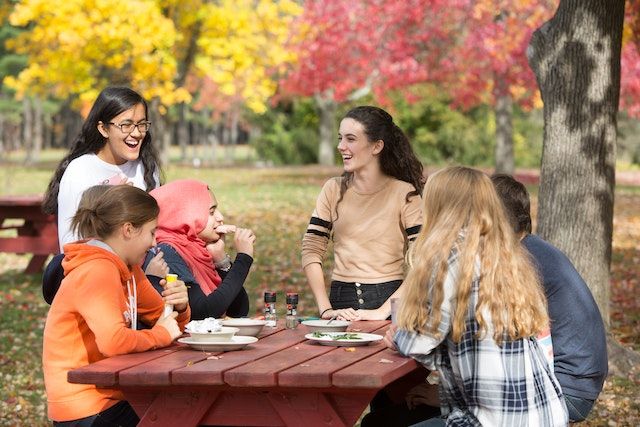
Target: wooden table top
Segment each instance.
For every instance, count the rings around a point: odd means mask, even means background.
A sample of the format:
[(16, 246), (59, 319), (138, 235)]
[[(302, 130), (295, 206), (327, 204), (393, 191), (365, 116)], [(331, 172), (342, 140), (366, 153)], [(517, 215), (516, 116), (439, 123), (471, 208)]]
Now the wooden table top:
[[(378, 389), (415, 369), (417, 365), (412, 359), (403, 357), (394, 351), (387, 349), (382, 341), (363, 346), (351, 347), (337, 347), (321, 345), (303, 338), (309, 331), (303, 324), (294, 329), (283, 329), (281, 320), (277, 328), (264, 327), (259, 340), (241, 350), (221, 353), (194, 350), (184, 344), (175, 344), (170, 347), (141, 353), (115, 356), (69, 372), (69, 382), (95, 384), (102, 387), (177, 386), (206, 386), (268, 388), (311, 388)], [(352, 322), (348, 330), (375, 333), (383, 335), (389, 324), (388, 320)]]
[(39, 194), (37, 195), (4, 195), (0, 196), (0, 207), (8, 206), (23, 206), (28, 207), (33, 206), (40, 207), (44, 199), (44, 195)]
[[(220, 353), (194, 350), (185, 345), (175, 344), (167, 348), (133, 354), (112, 357), (69, 372), (67, 377), (71, 383), (84, 383), (121, 390), (140, 418), (139, 427), (216, 425), (235, 426), (323, 426), (346, 427), (353, 426), (375, 394), (389, 384), (394, 387), (422, 373), (415, 361), (387, 348), (381, 340), (365, 346), (339, 347), (321, 345), (303, 337), (310, 332), (304, 324), (295, 329), (284, 329), (281, 320), (276, 328), (265, 327), (257, 342), (249, 345), (242, 350)], [(351, 322), (348, 331), (374, 333), (383, 335), (389, 325), (388, 321)]]

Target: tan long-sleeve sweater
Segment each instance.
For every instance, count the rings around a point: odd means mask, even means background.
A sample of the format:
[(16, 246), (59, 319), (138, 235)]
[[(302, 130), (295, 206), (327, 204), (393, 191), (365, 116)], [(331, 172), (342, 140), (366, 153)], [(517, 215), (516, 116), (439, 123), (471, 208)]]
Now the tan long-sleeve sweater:
[(358, 193), (352, 188), (348, 188), (339, 204), (341, 177), (335, 177), (326, 182), (319, 196), (307, 230), (302, 240), (302, 264), (303, 268), (312, 263), (322, 264), (330, 237), (334, 241), (334, 267), (331, 279), (345, 282), (376, 283), (404, 279), (404, 257), (408, 244), (418, 233), (422, 222), (422, 201), (420, 196), (413, 196), (407, 201), (407, 194), (415, 189), (411, 184), (392, 178), (383, 186), (374, 192), (366, 194)]

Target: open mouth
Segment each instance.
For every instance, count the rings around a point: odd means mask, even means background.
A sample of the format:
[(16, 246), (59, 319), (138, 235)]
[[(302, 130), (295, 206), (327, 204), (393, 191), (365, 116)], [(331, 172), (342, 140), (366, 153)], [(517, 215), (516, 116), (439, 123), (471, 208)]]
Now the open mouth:
[(342, 155), (343, 160), (350, 160), (352, 157), (352, 155)]
[(139, 146), (140, 142), (140, 141), (135, 140), (137, 141), (124, 141), (127, 146), (131, 148), (135, 148)]

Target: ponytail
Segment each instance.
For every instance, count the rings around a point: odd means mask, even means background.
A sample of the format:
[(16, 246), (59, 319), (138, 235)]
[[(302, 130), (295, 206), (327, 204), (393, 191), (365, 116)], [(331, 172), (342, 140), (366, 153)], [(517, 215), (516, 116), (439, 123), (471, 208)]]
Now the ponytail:
[[(383, 109), (372, 106), (359, 106), (352, 109), (346, 114), (344, 118), (350, 118), (362, 124), (369, 143), (381, 140), (385, 143), (380, 155), (380, 169), (386, 175), (413, 185), (414, 190), (407, 193), (406, 198), (407, 202), (412, 196), (421, 195), (426, 181), (422, 164), (415, 154), (409, 140), (404, 132), (394, 123), (391, 115)], [(337, 208), (353, 178), (353, 174), (349, 172), (343, 172), (339, 197), (336, 207), (336, 215)]]
[(72, 219), (71, 224), (71, 229), (83, 238), (96, 237), (104, 240), (115, 232), (117, 228), (126, 223), (130, 223), (137, 228), (152, 220), (156, 219), (159, 213), (159, 208), (155, 198), (139, 188), (128, 185), (118, 185), (104, 189), (103, 194), (98, 197), (93, 206), (81, 205)]

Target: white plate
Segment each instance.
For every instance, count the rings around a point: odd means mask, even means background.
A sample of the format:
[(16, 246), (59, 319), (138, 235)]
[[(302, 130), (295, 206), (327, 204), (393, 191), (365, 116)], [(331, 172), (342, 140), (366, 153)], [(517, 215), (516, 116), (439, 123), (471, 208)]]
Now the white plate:
[[(317, 337), (312, 333), (305, 335), (305, 338), (309, 340), (318, 342), (319, 344), (333, 346), (363, 346), (383, 339), (383, 336), (375, 334), (352, 332), (322, 332), (323, 336)], [(335, 336), (339, 336), (346, 334), (354, 337), (354, 339), (342, 339), (338, 340), (334, 339)]]
[(316, 319), (312, 320), (306, 320), (301, 323), (304, 325), (312, 332), (318, 331), (323, 332), (337, 332), (346, 330), (350, 323), (349, 321), (335, 320), (332, 321), (323, 319)]
[(238, 350), (242, 349), (248, 345), (257, 342), (258, 338), (247, 336), (233, 336), (231, 340), (227, 341), (198, 341), (188, 337), (178, 339), (178, 342), (189, 345), (193, 349), (211, 352), (218, 352)]

